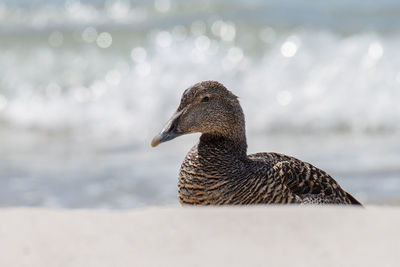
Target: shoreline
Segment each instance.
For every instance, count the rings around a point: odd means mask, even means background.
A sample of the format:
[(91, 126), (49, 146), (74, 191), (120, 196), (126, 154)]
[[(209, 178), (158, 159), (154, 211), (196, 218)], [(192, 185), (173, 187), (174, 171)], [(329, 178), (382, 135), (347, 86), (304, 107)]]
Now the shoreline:
[(399, 260), (400, 242), (400, 208), (392, 207), (369, 207), (363, 208), (345, 207), (309, 207), (256, 206), (252, 207), (172, 207), (162, 208), (156, 207), (126, 210), (65, 210), (29, 208), (0, 208), (0, 265), (9, 267), (18, 266), (146, 266), (256, 266), (321, 266), (322, 261), (327, 266), (396, 266)]

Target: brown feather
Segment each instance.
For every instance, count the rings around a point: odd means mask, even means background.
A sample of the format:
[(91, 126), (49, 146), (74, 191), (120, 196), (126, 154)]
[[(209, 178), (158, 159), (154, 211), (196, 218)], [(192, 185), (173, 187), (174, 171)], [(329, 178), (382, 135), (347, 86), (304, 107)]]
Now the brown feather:
[(170, 131), (175, 131), (176, 135), (198, 132), (202, 133), (199, 142), (189, 151), (182, 164), (179, 175), (178, 186), (179, 199), (182, 204), (197, 205), (211, 205), (268, 204), (293, 203), (304, 204), (349, 204), (362, 205), (355, 198), (342, 189), (339, 185), (330, 175), (308, 163), (304, 162), (293, 157), (277, 153), (259, 153), (247, 155), (247, 147), (245, 131), (245, 121), (242, 109), (236, 96), (219, 83), (214, 81), (207, 81), (196, 84), (184, 92), (173, 122)]

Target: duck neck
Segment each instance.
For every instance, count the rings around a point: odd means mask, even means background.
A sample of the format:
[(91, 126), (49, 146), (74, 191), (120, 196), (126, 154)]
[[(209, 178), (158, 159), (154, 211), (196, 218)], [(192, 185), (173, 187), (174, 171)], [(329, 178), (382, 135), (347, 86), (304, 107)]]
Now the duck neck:
[(199, 144), (199, 148), (206, 148), (209, 150), (214, 150), (218, 152), (218, 154), (228, 154), (232, 156), (237, 156), (241, 158), (247, 158), (247, 146), (246, 137), (244, 132), (233, 132), (228, 135), (224, 135), (217, 133), (205, 133), (201, 135)]

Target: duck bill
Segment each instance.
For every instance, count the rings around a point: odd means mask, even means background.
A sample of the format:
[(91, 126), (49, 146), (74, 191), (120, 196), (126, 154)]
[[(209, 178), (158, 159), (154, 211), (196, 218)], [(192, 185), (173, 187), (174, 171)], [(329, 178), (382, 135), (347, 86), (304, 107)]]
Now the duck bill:
[(155, 147), (161, 143), (171, 140), (181, 135), (183, 135), (177, 131), (177, 127), (179, 122), (180, 115), (182, 114), (182, 111), (179, 112), (176, 112), (167, 123), (160, 133), (153, 138), (151, 144), (152, 147)]

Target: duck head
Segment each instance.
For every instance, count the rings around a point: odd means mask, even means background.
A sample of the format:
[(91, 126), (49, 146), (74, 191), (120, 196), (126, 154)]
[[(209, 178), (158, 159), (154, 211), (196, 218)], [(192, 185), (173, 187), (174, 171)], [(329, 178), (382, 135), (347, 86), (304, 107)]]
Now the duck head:
[(243, 112), (237, 97), (221, 84), (215, 81), (203, 81), (192, 86), (184, 91), (178, 108), (167, 123), (160, 133), (153, 138), (151, 145), (154, 147), (162, 143), (173, 139), (181, 135), (199, 132), (203, 134), (208, 134), (227, 137), (232, 139), (239, 138), (245, 138), (245, 125)]

